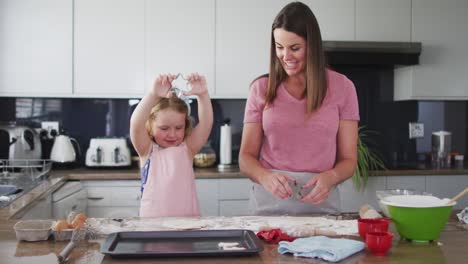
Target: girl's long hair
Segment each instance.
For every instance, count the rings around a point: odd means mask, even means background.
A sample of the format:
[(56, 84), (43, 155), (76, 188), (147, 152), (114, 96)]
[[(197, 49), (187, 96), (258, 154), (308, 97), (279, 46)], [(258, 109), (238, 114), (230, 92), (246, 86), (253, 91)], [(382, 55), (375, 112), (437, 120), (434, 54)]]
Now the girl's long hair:
[(185, 124), (184, 139), (190, 134), (193, 128), (192, 122), (191, 118), (188, 113), (188, 107), (186, 103), (181, 99), (175, 96), (167, 98), (160, 98), (152, 109), (149, 117), (145, 124), (148, 135), (153, 139), (153, 135), (154, 133), (153, 129), (153, 125), (160, 111), (167, 109), (175, 110), (176, 112), (185, 114)]

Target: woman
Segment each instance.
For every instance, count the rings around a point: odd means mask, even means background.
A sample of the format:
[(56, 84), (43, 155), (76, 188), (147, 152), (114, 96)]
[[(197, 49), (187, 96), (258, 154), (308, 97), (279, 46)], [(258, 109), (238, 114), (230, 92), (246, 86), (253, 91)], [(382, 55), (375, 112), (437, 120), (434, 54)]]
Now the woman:
[(317, 20), (307, 5), (299, 2), (294, 2), (285, 6), (276, 17), (272, 25), (270, 69), (268, 75), (261, 76), (252, 82), (245, 112), (243, 133), (239, 159), (241, 171), (255, 182), (251, 192), (250, 205), (252, 213), (257, 215), (286, 214), (336, 213), (340, 211), (339, 197), (336, 186), (352, 176), (357, 162), (357, 143), (359, 115), (357, 97), (354, 85), (348, 78), (327, 68), (321, 42), (321, 35)]

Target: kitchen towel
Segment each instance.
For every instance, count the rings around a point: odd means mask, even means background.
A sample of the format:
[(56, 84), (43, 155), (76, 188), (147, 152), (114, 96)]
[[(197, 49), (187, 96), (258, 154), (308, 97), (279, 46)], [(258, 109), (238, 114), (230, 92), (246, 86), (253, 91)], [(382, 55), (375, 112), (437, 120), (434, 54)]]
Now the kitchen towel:
[(327, 261), (337, 262), (343, 259), (364, 249), (365, 245), (363, 242), (349, 239), (338, 238), (336, 239), (330, 238), (323, 236), (314, 236), (316, 237), (299, 238), (292, 242), (283, 241), (279, 242), (278, 252), (282, 254), (291, 253), (299, 257), (320, 258)]

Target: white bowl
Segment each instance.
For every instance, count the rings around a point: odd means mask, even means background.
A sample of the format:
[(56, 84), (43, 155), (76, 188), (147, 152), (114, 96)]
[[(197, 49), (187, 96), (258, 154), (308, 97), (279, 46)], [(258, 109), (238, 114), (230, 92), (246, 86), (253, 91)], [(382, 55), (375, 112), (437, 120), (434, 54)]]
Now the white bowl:
[(385, 205), (389, 205), (401, 207), (418, 208), (426, 208), (441, 207), (452, 206), (456, 204), (456, 202), (446, 204), (451, 200), (447, 198), (441, 199), (435, 196), (417, 195), (396, 195), (394, 196), (388, 196), (384, 198), (381, 202)]
[(402, 195), (417, 195), (432, 196), (432, 194), (421, 191), (410, 189), (388, 189), (386, 190), (378, 190), (376, 191), (377, 201), (379, 206), (382, 211), (382, 212), (386, 217), (391, 218), (390, 214), (386, 205), (381, 202), (381, 200), (382, 200), (389, 196)]

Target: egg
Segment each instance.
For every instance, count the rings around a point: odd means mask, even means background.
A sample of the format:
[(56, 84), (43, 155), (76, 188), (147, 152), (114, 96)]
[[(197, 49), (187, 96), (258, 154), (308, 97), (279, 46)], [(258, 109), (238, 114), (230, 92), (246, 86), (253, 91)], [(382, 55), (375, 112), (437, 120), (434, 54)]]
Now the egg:
[(83, 227), (85, 222), (86, 221), (79, 218), (77, 219), (75, 218), (72, 222), (71, 224), (73, 229), (78, 229)]
[(63, 219), (61, 219), (57, 221), (54, 227), (55, 230), (58, 231), (62, 231), (69, 228), (69, 225), (67, 221)]
[(82, 219), (80, 220), (84, 221), (88, 218), (87, 217), (85, 214), (81, 213), (77, 214), (74, 218), (74, 220), (78, 219)]

